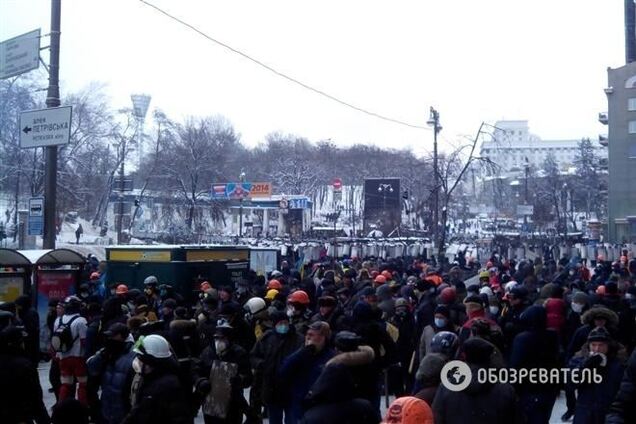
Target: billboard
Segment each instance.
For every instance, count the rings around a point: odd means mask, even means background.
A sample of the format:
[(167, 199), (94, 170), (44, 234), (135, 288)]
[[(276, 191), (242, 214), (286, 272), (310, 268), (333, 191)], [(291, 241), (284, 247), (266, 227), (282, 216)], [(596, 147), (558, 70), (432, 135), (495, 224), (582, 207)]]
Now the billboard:
[(213, 184), (210, 193), (212, 199), (236, 199), (247, 198), (270, 197), (272, 194), (272, 184), (269, 182), (257, 182), (255, 183), (247, 182), (241, 183), (223, 183)]
[(399, 227), (401, 223), (401, 200), (400, 179), (394, 178), (371, 178), (364, 181), (364, 231), (366, 235), (374, 231), (378, 235), (377, 231), (381, 232), (383, 236), (387, 236)]

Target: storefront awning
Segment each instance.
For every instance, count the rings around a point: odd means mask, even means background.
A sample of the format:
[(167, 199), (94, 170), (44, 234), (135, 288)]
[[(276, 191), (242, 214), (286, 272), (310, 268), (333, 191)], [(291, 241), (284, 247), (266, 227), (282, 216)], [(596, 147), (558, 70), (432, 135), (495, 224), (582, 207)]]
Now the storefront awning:
[(19, 252), (12, 249), (0, 248), (0, 267), (24, 267), (32, 265), (32, 263), (29, 259)]

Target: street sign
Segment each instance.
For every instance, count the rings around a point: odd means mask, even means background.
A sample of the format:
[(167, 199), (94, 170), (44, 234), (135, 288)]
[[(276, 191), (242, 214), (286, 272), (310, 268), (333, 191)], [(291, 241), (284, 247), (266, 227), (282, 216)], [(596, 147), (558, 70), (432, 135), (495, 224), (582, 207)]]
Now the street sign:
[(517, 214), (522, 216), (525, 215), (533, 215), (533, 205), (517, 205)]
[(42, 236), (44, 227), (44, 198), (42, 197), (29, 198), (28, 219), (28, 236)]
[(332, 182), (332, 184), (334, 191), (341, 191), (342, 189), (342, 180), (339, 178), (334, 178)]
[(122, 179), (121, 177), (115, 177), (112, 184), (112, 190), (115, 191), (132, 191), (133, 189), (133, 181), (132, 177), (127, 176)]
[(65, 106), (61, 107), (20, 112), (20, 148), (30, 148), (68, 144), (70, 137), (72, 106)]
[(40, 28), (28, 33), (6, 40), (0, 43), (0, 80), (5, 79), (25, 73), (38, 68), (39, 64), (40, 36)]

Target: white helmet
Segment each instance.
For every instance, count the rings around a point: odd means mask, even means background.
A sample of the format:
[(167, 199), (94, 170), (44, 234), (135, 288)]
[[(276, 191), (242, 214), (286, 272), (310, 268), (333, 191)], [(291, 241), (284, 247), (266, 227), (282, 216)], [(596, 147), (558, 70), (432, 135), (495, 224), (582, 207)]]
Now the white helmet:
[(257, 314), (257, 313), (267, 308), (266, 303), (262, 298), (258, 297), (254, 297), (250, 299), (245, 303), (244, 307), (247, 311), (253, 315)]
[(157, 335), (149, 335), (140, 339), (140, 343), (133, 351), (138, 354), (151, 356), (158, 359), (170, 358), (172, 355), (170, 345), (164, 337)]
[(506, 284), (504, 287), (506, 293), (510, 292), (511, 290), (517, 286), (517, 282), (515, 281), (511, 281), (507, 283)]
[(483, 286), (479, 291), (480, 294), (485, 294), (489, 296), (492, 296), (493, 294), (492, 290), (490, 287), (486, 286)]

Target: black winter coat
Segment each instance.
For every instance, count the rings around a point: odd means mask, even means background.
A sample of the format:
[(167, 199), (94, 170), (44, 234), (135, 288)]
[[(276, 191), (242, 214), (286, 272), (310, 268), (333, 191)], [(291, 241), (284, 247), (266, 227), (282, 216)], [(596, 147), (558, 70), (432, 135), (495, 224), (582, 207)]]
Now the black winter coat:
[(605, 423), (608, 424), (617, 424), (632, 423), (636, 422), (636, 349), (632, 354), (629, 360), (622, 379), (619, 390), (614, 401), (611, 405)]
[(471, 366), (473, 378), (469, 386), (464, 391), (453, 392), (440, 385), (435, 396), (432, 406), (435, 424), (482, 424), (505, 423), (514, 424), (523, 422), (522, 410), (517, 404), (517, 400), (514, 388), (509, 384), (497, 383), (499, 384), (479, 383), (477, 378), (478, 368)]
[(179, 381), (176, 361), (156, 367), (150, 374), (145, 374), (137, 393), (135, 405), (121, 424), (193, 424), (193, 418), (184, 390)]
[(325, 368), (318, 379), (312, 387), (306, 399), (305, 406), (306, 410), (300, 424), (321, 424), (325, 423), (336, 424), (377, 424), (382, 419), (378, 415), (369, 401), (356, 397), (356, 391), (354, 382), (348, 366), (343, 364), (335, 364)]
[(293, 326), (290, 326), (289, 330), (285, 335), (281, 335), (272, 330), (268, 330), (256, 344), (253, 349), (250, 355), (251, 363), (255, 373), (260, 378), (262, 378), (262, 400), (265, 405), (285, 405), (289, 400), (284, 395), (287, 391), (283, 382), (278, 379), (278, 373), (284, 359), (303, 345), (304, 338), (297, 333)]
[(12, 353), (0, 353), (0, 423), (6, 424), (29, 423), (45, 424), (49, 423), (49, 417), (42, 400), (42, 391), (37, 370), (29, 359)]

